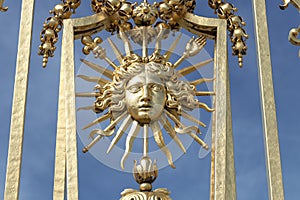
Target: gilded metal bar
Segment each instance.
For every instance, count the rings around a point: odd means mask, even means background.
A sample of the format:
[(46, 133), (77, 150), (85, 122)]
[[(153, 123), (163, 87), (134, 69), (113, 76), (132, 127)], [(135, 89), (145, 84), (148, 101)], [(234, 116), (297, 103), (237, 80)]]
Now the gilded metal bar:
[[(59, 93), (58, 112), (57, 126), (56, 147), (55, 164), (54, 179), (53, 200), (64, 200), (65, 189), (65, 185), (66, 179), (65, 181), (66, 169), (66, 125), (65, 96), (64, 94), (66, 89), (65, 86), (65, 69), (61, 66), (60, 73)], [(61, 53), (64, 54), (64, 52)]]
[(229, 86), (229, 79), (227, 59), (227, 25), (226, 20), (205, 18), (187, 13), (184, 18), (179, 21), (179, 24), (193, 33), (199, 35), (199, 36), (203, 34), (216, 41), (215, 47), (214, 66), (216, 80), (214, 90), (216, 94), (214, 104), (215, 112), (213, 112), (213, 116), (214, 122), (212, 126), (211, 169), (210, 200), (236, 200), (235, 170), (234, 167), (233, 144), (232, 134)]
[(265, 147), (266, 163), (268, 180), (269, 200), (284, 200), (284, 193), (282, 180), (282, 176), (280, 154), (277, 125), (276, 113), (273, 84), (269, 42), (268, 29), (266, 13), (266, 9), (265, 0), (253, 0), (253, 4), (254, 16), (257, 50), (258, 64), (259, 80), (261, 101), (263, 129), (264, 133)]
[[(226, 143), (227, 149), (227, 171), (226, 176), (228, 188), (227, 193), (227, 199), (236, 199), (236, 181), (235, 176), (236, 178), (235, 170), (234, 151), (234, 143), (232, 131), (232, 116), (231, 109), (230, 90), (229, 69), (227, 72), (227, 120), (227, 138)], [(228, 62), (227, 64), (227, 69), (228, 67)]]
[(7, 165), (6, 178), (6, 182), (4, 196), (4, 200), (17, 200), (19, 197), (20, 175), (21, 167), (24, 130), (25, 115), (27, 92), (28, 81), (28, 77), (30, 58), (31, 43), (32, 33), (33, 15), (34, 9), (34, 0), (23, 0), (22, 7), (20, 25), (19, 37), (18, 52), (16, 66), (16, 70), (13, 101), (11, 121), (10, 132), (10, 139), (8, 153)]
[(230, 101), (229, 82), (229, 77), (227, 55), (227, 47), (226, 20), (220, 22), (217, 31), (215, 55), (216, 79), (215, 92), (216, 90), (215, 104), (215, 108), (216, 112), (214, 114), (215, 125), (214, 126), (215, 134), (213, 138), (213, 143), (212, 172), (211, 199), (220, 200), (232, 200), (236, 199), (235, 172), (234, 165), (232, 136), (231, 113)]
[(77, 151), (76, 128), (76, 118), (75, 95), (75, 85), (74, 53), (74, 31), (72, 21), (71, 19), (67, 19), (62, 22), (64, 22), (64, 26), (62, 42), (62, 48), (61, 67), (63, 68), (65, 75), (65, 89), (64, 93), (65, 97), (65, 104), (66, 126), (66, 166), (67, 172), (66, 176), (67, 180), (67, 200), (78, 200), (78, 182), (77, 159)]

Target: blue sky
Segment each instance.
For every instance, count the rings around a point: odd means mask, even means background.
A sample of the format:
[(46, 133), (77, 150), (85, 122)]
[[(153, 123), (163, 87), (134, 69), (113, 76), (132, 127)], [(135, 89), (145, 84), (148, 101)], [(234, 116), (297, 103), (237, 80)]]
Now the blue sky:
[[(29, 200), (51, 199), (53, 184), (53, 178), (55, 147), (55, 136), (56, 128), (59, 73), (60, 42), (57, 43), (57, 50), (54, 58), (50, 60), (47, 68), (43, 69), (41, 65), (42, 59), (37, 53), (39, 44), (39, 35), (43, 22), (49, 15), (48, 11), (61, 1), (36, 1), (35, 8), (31, 62), (29, 80), (23, 157), (20, 193), (20, 200)], [(251, 0), (235, 1), (231, 1), (239, 10), (237, 14), (243, 17), (247, 24), (245, 28), (250, 37), (247, 41), (248, 49), (248, 54), (244, 59), (244, 68), (239, 69), (236, 58), (231, 56), (231, 49), (229, 49), (229, 62), (231, 85), (231, 96), (237, 187), (237, 195), (239, 200), (267, 199), (267, 187), (264, 155), (263, 132), (262, 132), (255, 42), (254, 38), (252, 4)], [(291, 4), (287, 10), (281, 11), (278, 7), (281, 1), (273, 1), (267, 0), (267, 9), (275, 95), (282, 162), (283, 177), (286, 200), (295, 200), (300, 196), (299, 183), (300, 173), (299, 169), (300, 163), (299, 148), (300, 112), (299, 77), (300, 73), (298, 52), (300, 48), (290, 44), (287, 39), (290, 28), (299, 26), (299, 13)], [(4, 3), (10, 8), (6, 13), (0, 13), (0, 70), (0, 190), (0, 199), (3, 199), (8, 143), (16, 57), (21, 3), (9, 0)], [(188, 153), (175, 162), (177, 169), (165, 168), (159, 172), (159, 176), (153, 187), (166, 187), (170, 189), (172, 198), (177, 200), (192, 199), (208, 199), (209, 193), (209, 170), (210, 154), (202, 159), (198, 159), (199, 146), (195, 143), (188, 149)], [(137, 188), (132, 175), (111, 169), (101, 163), (89, 154), (78, 152), (79, 166), (79, 199), (118, 199), (123, 188)], [(205, 1), (198, 1), (196, 13), (203, 16), (216, 17)], [(76, 17), (90, 15), (90, 2), (83, 1), (77, 12)], [(82, 149), (82, 143), (78, 139), (78, 149)]]

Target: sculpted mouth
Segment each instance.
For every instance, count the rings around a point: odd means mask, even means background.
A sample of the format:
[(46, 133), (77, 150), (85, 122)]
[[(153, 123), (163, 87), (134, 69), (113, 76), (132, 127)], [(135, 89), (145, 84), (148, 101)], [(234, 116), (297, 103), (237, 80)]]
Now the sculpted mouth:
[(149, 104), (142, 104), (144, 105), (140, 105), (139, 108), (141, 110), (148, 110), (153, 107)]

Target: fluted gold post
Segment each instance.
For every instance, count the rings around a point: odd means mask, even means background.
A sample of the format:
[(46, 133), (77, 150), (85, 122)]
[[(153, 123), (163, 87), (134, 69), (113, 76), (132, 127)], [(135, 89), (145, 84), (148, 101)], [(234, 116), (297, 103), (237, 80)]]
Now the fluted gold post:
[(269, 200), (284, 200), (284, 193), (282, 180), (282, 176), (280, 154), (277, 125), (276, 113), (273, 84), (269, 42), (268, 29), (266, 13), (266, 9), (265, 0), (253, 0), (254, 17), (257, 49), (258, 64), (259, 80), (261, 101), (262, 115), (265, 146), (266, 163), (268, 180)]
[(217, 31), (215, 55), (215, 68), (216, 84), (215, 88), (216, 92), (215, 108), (214, 117), (215, 123), (213, 127), (213, 132), (212, 149), (211, 178), (211, 193), (210, 200), (236, 200), (236, 195), (235, 174), (233, 145), (231, 112), (229, 84), (229, 76), (227, 54), (227, 45), (226, 20), (220, 22)]
[[(32, 31), (33, 18), (34, 0), (23, 0), (22, 7), (20, 24), (19, 37), (18, 52), (16, 66), (16, 70), (13, 101), (11, 121), (10, 132), (10, 139), (8, 153), (7, 165), (6, 178), (6, 182), (4, 196), (4, 200), (17, 200), (19, 197), (20, 175), (21, 169), (22, 153), (24, 130), (25, 115), (27, 92), (28, 80), (28, 76), (30, 60), (31, 41)], [(0, 5), (2, 6), (3, 0)]]
[[(57, 128), (56, 139), (55, 162), (54, 181), (53, 196), (53, 200), (64, 200), (65, 194), (65, 185), (66, 179), (65, 181), (66, 173), (66, 126), (65, 95), (65, 81), (66, 83), (65, 76), (65, 68), (61, 67), (60, 73), (59, 94), (58, 107)], [(64, 52), (62, 52), (63, 56)]]
[(74, 54), (74, 31), (72, 21), (71, 19), (64, 20), (64, 25), (62, 45), (62, 50), (63, 54), (61, 58), (61, 67), (63, 67), (65, 71), (65, 90), (64, 92), (65, 96), (66, 130), (66, 166), (67, 172), (66, 176), (67, 180), (67, 200), (78, 200), (78, 182), (77, 159), (77, 146), (76, 123), (76, 116), (75, 93), (75, 77)]
[(68, 200), (78, 200), (78, 182), (77, 159), (76, 124), (75, 96), (74, 59), (74, 34), (72, 20), (67, 18), (64, 22), (64, 26), (62, 42), (61, 70), (60, 75), (60, 84), (59, 97), (58, 116), (57, 131), (56, 154), (54, 184), (53, 199), (58, 200), (63, 200), (65, 197), (65, 185), (67, 189), (66, 193)]

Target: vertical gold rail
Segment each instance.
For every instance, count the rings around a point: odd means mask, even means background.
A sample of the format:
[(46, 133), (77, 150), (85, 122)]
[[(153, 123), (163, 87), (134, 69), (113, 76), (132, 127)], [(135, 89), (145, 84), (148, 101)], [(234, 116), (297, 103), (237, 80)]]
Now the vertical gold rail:
[(30, 60), (31, 41), (32, 33), (33, 16), (34, 6), (34, 0), (22, 0), (22, 7), (20, 24), (19, 37), (18, 52), (16, 66), (16, 70), (13, 101), (11, 121), (10, 132), (10, 139), (8, 153), (7, 165), (6, 178), (6, 182), (4, 196), (4, 200), (17, 200), (19, 197), (20, 175), (22, 158), (22, 153), (24, 130), (25, 115), (26, 103), (28, 80), (28, 76)]
[(65, 105), (66, 127), (66, 163), (67, 175), (66, 173), (67, 181), (67, 200), (78, 200), (78, 183), (77, 160), (77, 151), (76, 128), (76, 118), (75, 95), (75, 83), (74, 54), (74, 33), (72, 21), (71, 19), (67, 19), (63, 21), (64, 25), (62, 45), (62, 49), (61, 66), (65, 71), (65, 89), (64, 93), (65, 97)]
[(57, 130), (56, 149), (55, 168), (54, 181), (53, 200), (65, 200), (65, 185), (67, 190), (67, 200), (78, 200), (78, 183), (77, 160), (77, 152), (76, 129), (75, 95), (74, 62), (74, 37), (72, 20), (68, 19), (63, 21), (64, 25), (63, 35), (62, 40), (60, 81), (59, 98), (58, 115)]
[(216, 133), (213, 137), (212, 161), (211, 190), (211, 200), (236, 200), (235, 172), (234, 166), (233, 145), (232, 133), (231, 116), (230, 98), (229, 83), (229, 77), (227, 55), (227, 36), (226, 21), (222, 20), (219, 24), (217, 32), (216, 42), (215, 59), (215, 64), (216, 68), (215, 72), (216, 80), (215, 90), (217, 95), (215, 104), (216, 112), (214, 113), (215, 123), (214, 128)]
[(282, 180), (282, 176), (280, 154), (277, 125), (276, 113), (273, 84), (269, 42), (268, 29), (266, 13), (266, 9), (265, 0), (253, 0), (254, 17), (256, 38), (257, 48), (258, 64), (259, 80), (261, 100), (262, 114), (265, 147), (266, 163), (268, 180), (269, 200), (284, 200), (284, 193)]
[[(57, 125), (56, 146), (55, 164), (54, 179), (53, 200), (64, 200), (65, 191), (66, 163), (66, 125), (65, 92), (65, 81), (66, 83), (65, 76), (65, 68), (61, 66), (60, 73), (59, 93), (58, 110)], [(64, 53), (65, 52), (62, 52), (62, 57)]]

